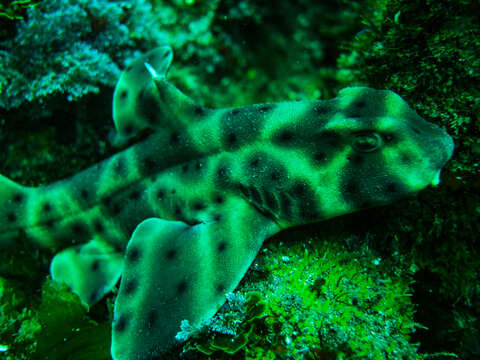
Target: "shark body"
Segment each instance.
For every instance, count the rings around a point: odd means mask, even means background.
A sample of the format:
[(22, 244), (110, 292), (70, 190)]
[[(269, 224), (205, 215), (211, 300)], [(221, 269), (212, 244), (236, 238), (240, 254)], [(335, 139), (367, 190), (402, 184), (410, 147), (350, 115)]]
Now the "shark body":
[(195, 325), (212, 316), (225, 301), (225, 294), (234, 290), (254, 259), (265, 239), (287, 227), (323, 220), (369, 207), (388, 204), (438, 182), (440, 171), (453, 153), (453, 142), (445, 131), (421, 118), (394, 92), (360, 87), (343, 89), (336, 98), (324, 101), (308, 101), (259, 104), (239, 108), (211, 109), (196, 104), (166, 80), (165, 76), (172, 60), (172, 49), (165, 45), (144, 55), (124, 71), (115, 90), (113, 105), (114, 122), (119, 134), (128, 137), (146, 128), (156, 130), (147, 139), (70, 178), (40, 188), (27, 188), (0, 176), (0, 247), (7, 248), (14, 245), (20, 230), (37, 246), (51, 249), (56, 253), (51, 264), (51, 275), (55, 280), (65, 282), (89, 306), (98, 301), (121, 279), (120, 289), (115, 304), (111, 352), (114, 360), (148, 359), (160, 354), (172, 346), (181, 321), (186, 319)]

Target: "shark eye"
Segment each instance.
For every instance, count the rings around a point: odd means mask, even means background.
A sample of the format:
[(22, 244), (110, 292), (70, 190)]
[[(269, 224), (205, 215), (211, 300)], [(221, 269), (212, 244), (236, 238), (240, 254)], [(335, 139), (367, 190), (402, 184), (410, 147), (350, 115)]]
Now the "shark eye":
[(365, 131), (361, 131), (363, 132), (355, 133), (353, 142), (352, 147), (358, 152), (366, 153), (375, 151), (380, 147), (382, 143), (382, 139), (377, 133)]

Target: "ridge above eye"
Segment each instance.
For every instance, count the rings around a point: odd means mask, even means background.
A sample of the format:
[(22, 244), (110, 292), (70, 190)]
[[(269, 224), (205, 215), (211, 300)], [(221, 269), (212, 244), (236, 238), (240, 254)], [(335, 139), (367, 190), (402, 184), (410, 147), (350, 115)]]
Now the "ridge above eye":
[(352, 147), (358, 152), (366, 153), (375, 151), (380, 148), (383, 142), (381, 136), (377, 133), (370, 131), (361, 131), (354, 134), (354, 138), (352, 143)]

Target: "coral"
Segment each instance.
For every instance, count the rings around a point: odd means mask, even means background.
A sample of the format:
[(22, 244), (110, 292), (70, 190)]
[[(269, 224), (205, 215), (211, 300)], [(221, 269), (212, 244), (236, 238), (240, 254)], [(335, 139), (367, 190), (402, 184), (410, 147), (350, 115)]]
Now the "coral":
[(138, 51), (156, 46), (162, 39), (154, 23), (154, 18), (151, 13), (151, 6), (145, 0), (136, 2), (99, 0), (95, 1), (52, 0), (27, 10), (27, 20), (17, 22), (17, 34), (15, 38), (4, 41), (0, 44), (0, 107), (7, 109), (16, 108), (26, 103), (43, 104), (58, 96), (72, 102), (90, 93), (98, 93), (102, 86), (113, 87), (125, 62)]

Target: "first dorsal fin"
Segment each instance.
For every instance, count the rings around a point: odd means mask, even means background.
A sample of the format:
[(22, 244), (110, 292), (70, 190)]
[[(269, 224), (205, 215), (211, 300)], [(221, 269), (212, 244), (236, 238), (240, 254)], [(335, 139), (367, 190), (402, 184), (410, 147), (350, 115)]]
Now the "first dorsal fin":
[(115, 125), (120, 137), (127, 138), (132, 136), (144, 129), (148, 128), (156, 130), (161, 129), (180, 130), (184, 127), (196, 116), (204, 113), (202, 107), (198, 106), (187, 96), (166, 80), (166, 75), (173, 58), (171, 46), (165, 45), (151, 51), (135, 60), (124, 72), (121, 76), (115, 90), (113, 104), (113, 116)]
[(147, 63), (151, 65), (159, 75), (165, 77), (173, 59), (173, 53), (170, 46), (165, 45), (157, 48), (145, 54), (137, 59), (127, 67), (120, 77), (114, 92), (113, 105), (113, 118), (118, 134), (124, 137), (129, 137), (142, 130), (148, 127), (150, 122), (146, 109), (139, 109), (139, 103), (141, 99), (152, 85), (152, 77), (150, 73), (143, 64)]

